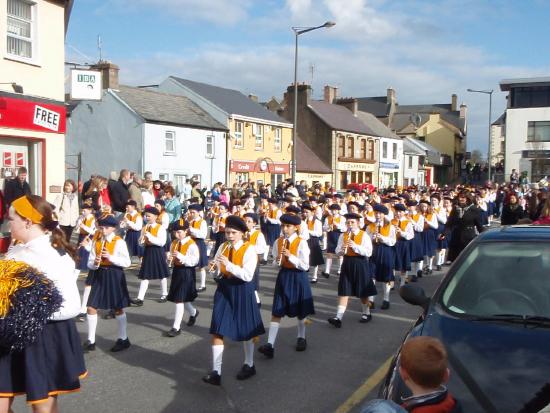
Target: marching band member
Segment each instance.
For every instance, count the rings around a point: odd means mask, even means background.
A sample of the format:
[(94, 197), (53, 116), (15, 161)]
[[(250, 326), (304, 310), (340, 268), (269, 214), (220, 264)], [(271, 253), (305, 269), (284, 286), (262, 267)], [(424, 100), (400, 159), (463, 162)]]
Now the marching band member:
[(94, 240), (87, 264), (90, 269), (95, 271), (87, 306), (88, 340), (82, 345), (85, 352), (95, 351), (95, 340), (98, 318), (97, 309), (115, 310), (115, 317), (118, 323), (118, 338), (115, 344), (110, 350), (117, 353), (130, 347), (130, 342), (127, 335), (127, 319), (123, 309), (130, 305), (130, 300), (123, 268), (130, 266), (131, 262), (125, 241), (114, 233), (119, 224), (114, 217), (110, 216), (98, 221), (101, 236)]
[[(439, 250), (436, 270), (441, 270), (442, 266), (445, 262), (447, 249), (448, 249), (450, 234), (445, 237), (444, 230), (440, 235), (438, 241), (438, 250)], [(445, 214), (445, 222), (446, 222), (452, 210), (452, 199), (448, 196), (444, 196), (442, 203), (442, 209)]]
[[(269, 210), (266, 216), (266, 228), (267, 232), (266, 239), (268, 246), (273, 248), (274, 244), (279, 237), (281, 232), (281, 227), (280, 218), (283, 212), (277, 207), (278, 201), (272, 197), (268, 199), (269, 206)], [(269, 247), (263, 256), (266, 261), (269, 254)]]
[[(442, 263), (440, 263), (441, 259), (441, 247), (440, 249), (441, 241), (441, 236), (444, 232), (447, 219), (447, 212), (445, 208), (440, 205), (440, 198), (439, 194), (431, 194), (430, 200), (433, 212), (436, 216), (438, 224), (436, 232), (436, 258), (437, 256), (436, 265), (436, 270), (440, 272)], [(433, 264), (433, 258), (432, 261)]]
[(178, 336), (181, 332), (181, 325), (185, 310), (189, 312), (190, 316), (186, 326), (194, 326), (199, 312), (191, 303), (197, 298), (196, 283), (196, 272), (195, 268), (199, 261), (200, 257), (199, 250), (195, 242), (189, 235), (189, 221), (179, 220), (174, 222), (172, 227), (175, 237), (171, 244), (169, 261), (173, 266), (171, 283), (167, 298), (168, 301), (175, 303), (175, 314), (173, 326), (166, 334), (167, 337), (173, 337)]
[(143, 219), (141, 215), (137, 210), (137, 204), (135, 200), (129, 200), (126, 205), (126, 212), (120, 224), (121, 227), (126, 228), (125, 240), (130, 257), (143, 255), (139, 244), (139, 240), (143, 226)]
[(272, 314), (267, 343), (261, 346), (258, 350), (268, 358), (273, 358), (275, 341), (278, 333), (281, 318), (285, 316), (298, 319), (298, 335), (296, 347), (296, 351), (306, 351), (307, 343), (305, 336), (305, 318), (309, 315), (314, 313), (314, 304), (307, 272), (309, 268), (309, 248), (306, 242), (299, 237), (297, 233), (301, 224), (301, 220), (297, 215), (283, 214), (281, 218), (283, 236), (278, 239), (274, 246), (274, 265), (278, 265), (280, 269), (276, 280), (272, 310)]
[(308, 240), (308, 244), (310, 251), (310, 258), (309, 262), (310, 268), (313, 268), (313, 273), (310, 283), (317, 283), (318, 267), (324, 263), (323, 255), (320, 244), (320, 241), (323, 234), (321, 221), (315, 215), (316, 208), (311, 203), (303, 202), (302, 208), (306, 215), (305, 221), (309, 235)]
[(369, 223), (374, 223), (376, 220), (375, 214), (372, 205), (369, 203), (365, 203), (364, 217), (364, 221), (366, 227)]
[(407, 272), (411, 270), (411, 244), (414, 237), (414, 229), (412, 223), (406, 216), (407, 210), (406, 206), (402, 204), (397, 204), (394, 206), (396, 213), (396, 218), (392, 220), (392, 224), (396, 229), (397, 240), (395, 246), (395, 266), (394, 270), (400, 272), (400, 286), (408, 283)]
[(208, 265), (208, 258), (205, 241), (208, 232), (206, 221), (201, 216), (203, 209), (200, 204), (193, 204), (188, 207), (189, 219), (189, 232), (196, 243), (200, 253), (200, 257), (198, 265), (200, 277), (200, 286), (197, 290), (198, 293), (206, 290), (206, 268)]
[(409, 210), (409, 215), (414, 231), (414, 236), (411, 245), (411, 250), (412, 276), (411, 281), (416, 282), (418, 278), (422, 277), (423, 270), (422, 269), (422, 265), (424, 257), (424, 244), (422, 236), (424, 228), (424, 216), (417, 210), (418, 206), (418, 201), (411, 199), (406, 204)]
[(159, 210), (154, 207), (149, 206), (144, 209), (146, 224), (143, 228), (140, 240), (140, 244), (144, 246), (144, 255), (138, 276), (141, 281), (137, 299), (130, 302), (136, 306), (142, 306), (149, 284), (149, 280), (160, 280), (161, 286), (161, 296), (159, 302), (166, 302), (168, 293), (167, 282), (167, 277), (170, 276), (164, 252), (164, 246), (166, 242), (166, 232), (162, 226), (157, 221)]
[(429, 200), (422, 200), (419, 205), (421, 213), (424, 215), (424, 230), (422, 234), (423, 235), (424, 249), (424, 274), (432, 274), (433, 270), (433, 259), (435, 255), (437, 247), (438, 229), (438, 219)]
[(259, 309), (256, 301), (253, 278), (258, 259), (255, 249), (247, 242), (243, 241), (244, 234), (248, 229), (245, 223), (241, 218), (234, 216), (228, 216), (225, 227), (227, 242), (218, 251), (214, 260), (220, 274), (214, 298), (214, 305), (210, 330), (212, 337), (212, 371), (201, 379), (205, 382), (214, 385), (221, 385), (222, 363), (224, 348), (224, 338), (227, 337), (235, 341), (243, 341), (245, 359), (242, 369), (237, 375), (237, 380), (245, 380), (256, 374), (253, 358), (254, 350), (254, 343), (253, 338), (265, 333)]
[(300, 217), (301, 221), (300, 228), (298, 232), (298, 236), (302, 239), (306, 241), (310, 240), (309, 239), (309, 233), (307, 225), (303, 219), (302, 218), (302, 209), (299, 207), (295, 205), (291, 204), (292, 205), (287, 206), (285, 210), (285, 213), (295, 215), (299, 217)]
[(78, 251), (79, 259), (78, 269), (82, 271), (87, 271), (88, 269), (87, 265), (89, 253), (85, 246), (94, 234), (96, 230), (95, 221), (92, 204), (86, 202), (81, 205), (82, 213), (77, 222), (76, 226), (79, 230), (79, 237), (78, 239), (79, 247)]
[[(324, 226), (324, 230), (327, 231), (327, 254), (325, 270), (322, 274), (325, 278), (329, 278), (331, 269), (333, 257), (337, 257), (335, 251), (340, 235), (345, 231), (345, 221), (344, 217), (340, 215), (341, 208), (338, 203), (334, 203), (329, 206), (330, 213), (326, 218)], [(343, 260), (343, 257), (338, 257), (339, 261), (338, 272), (339, 275)]]
[(328, 322), (336, 328), (341, 328), (342, 324), (342, 319), (347, 307), (350, 296), (356, 297), (360, 299), (362, 304), (362, 314), (359, 322), (364, 323), (370, 322), (372, 318), (369, 307), (369, 298), (377, 294), (376, 288), (372, 278), (371, 271), (368, 260), (372, 253), (372, 245), (370, 237), (359, 227), (360, 215), (356, 213), (349, 213), (345, 215), (346, 221), (347, 231), (340, 236), (336, 250), (339, 255), (343, 256), (343, 263), (338, 285), (338, 302), (337, 311), (335, 317), (328, 319)]
[(171, 243), (169, 229), (170, 221), (169, 214), (165, 210), (165, 203), (163, 199), (155, 199), (155, 207), (159, 212), (159, 213), (156, 219), (156, 222), (161, 225), (162, 229), (166, 234), (166, 242), (163, 249), (167, 252), (169, 249)]
[(260, 273), (259, 265), (260, 261), (264, 254), (267, 247), (264, 235), (257, 227), (259, 219), (258, 215), (254, 213), (246, 213), (244, 219), (248, 229), (248, 241), (254, 248), (258, 257), (258, 263), (255, 270), (254, 275), (254, 279), (256, 298), (259, 305), (260, 303), (260, 299), (258, 294), (260, 287)]
[(383, 291), (383, 302), (380, 308), (384, 310), (390, 308), (389, 298), (391, 283), (394, 279), (394, 273), (395, 256), (393, 247), (396, 242), (396, 230), (394, 226), (385, 220), (385, 217), (389, 212), (387, 207), (377, 203), (373, 208), (376, 216), (376, 222), (368, 225), (367, 231), (372, 240), (373, 246), (372, 261), (375, 267), (375, 278), (377, 282), (382, 283)]
[(365, 222), (364, 218), (361, 214), (361, 210), (362, 208), (358, 202), (353, 201), (348, 203), (348, 213), (352, 213), (360, 215), (359, 226), (360, 229), (364, 228)]
[(214, 249), (214, 256), (220, 246), (225, 242), (225, 222), (229, 214), (229, 206), (224, 202), (220, 202), (218, 206), (218, 213), (214, 217), (212, 225), (212, 232), (214, 235), (215, 244)]

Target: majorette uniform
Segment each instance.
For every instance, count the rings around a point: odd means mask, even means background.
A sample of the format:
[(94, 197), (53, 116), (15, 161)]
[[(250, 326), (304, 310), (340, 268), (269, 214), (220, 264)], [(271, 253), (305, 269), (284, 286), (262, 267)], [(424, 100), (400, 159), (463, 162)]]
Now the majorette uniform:
[(167, 300), (176, 303), (190, 302), (194, 301), (197, 296), (196, 285), (196, 272), (195, 268), (199, 261), (200, 255), (198, 248), (194, 240), (190, 237), (186, 237), (182, 240), (173, 239), (170, 249), (170, 258), (174, 251), (178, 253), (176, 258), (172, 259), (173, 269), (171, 282)]
[(207, 234), (207, 225), (205, 220), (201, 218), (197, 218), (197, 219), (189, 222), (189, 231), (199, 250), (200, 256), (199, 262), (197, 266), (199, 268), (205, 268), (208, 264), (208, 258), (206, 246), (205, 241)]
[(283, 212), (276, 208), (271, 209), (267, 212), (266, 219), (266, 228), (267, 232), (266, 239), (266, 243), (271, 247), (272, 247), (280, 235), (281, 231), (281, 227), (280, 218)]
[[(77, 228), (79, 228), (79, 234), (78, 241), (79, 245), (87, 236), (90, 240), (96, 231), (95, 218), (93, 212), (84, 216), (79, 217), (77, 224)], [(79, 246), (78, 252), (79, 258), (78, 269), (82, 271), (87, 271), (88, 269), (87, 265), (89, 253), (89, 250), (84, 247)]]
[(390, 223), (401, 231), (396, 233), (397, 240), (395, 246), (395, 261), (394, 270), (405, 274), (411, 270), (411, 251), (412, 241), (414, 237), (414, 230), (411, 222), (408, 218), (404, 217), (399, 219), (395, 219)]
[(225, 234), (225, 223), (226, 219), (229, 214), (226, 212), (222, 213), (224, 214), (216, 215), (213, 221), (212, 230), (214, 234), (215, 245), (214, 248), (214, 254), (217, 252), (219, 247), (226, 241)]
[(166, 242), (166, 232), (162, 225), (155, 222), (145, 226), (145, 230), (143, 243), (144, 249), (144, 255), (138, 277), (142, 280), (154, 280), (167, 278), (170, 274), (166, 261), (164, 246)]
[[(383, 225), (378, 223), (370, 223), (367, 228), (368, 233), (373, 241), (373, 247), (372, 262), (374, 266), (374, 273), (376, 281), (379, 282), (388, 283), (394, 279), (394, 275), (395, 253), (393, 247), (396, 241), (395, 227), (390, 223), (384, 221)], [(374, 238), (376, 234), (379, 234), (379, 241), (375, 243)]]
[(143, 226), (143, 219), (140, 213), (136, 211), (126, 212), (124, 216), (126, 220), (126, 224), (127, 228), (125, 236), (125, 239), (130, 257), (135, 256), (142, 256), (143, 252), (142, 248), (139, 244), (139, 239), (141, 234), (141, 230)]
[[(259, 229), (255, 229), (249, 233), (249, 242), (251, 246), (253, 246), (256, 252), (258, 260), (254, 274), (254, 279), (255, 289), (257, 293), (260, 288), (260, 269), (259, 262), (268, 247), (264, 235)], [(259, 297), (257, 297), (258, 301), (259, 303)]]

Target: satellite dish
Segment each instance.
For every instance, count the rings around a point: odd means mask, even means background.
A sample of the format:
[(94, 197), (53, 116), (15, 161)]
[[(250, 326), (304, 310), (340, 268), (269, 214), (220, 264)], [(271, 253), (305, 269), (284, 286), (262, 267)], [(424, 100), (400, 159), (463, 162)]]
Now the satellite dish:
[(416, 113), (412, 113), (409, 118), (412, 124), (417, 128), (419, 127), (422, 121), (420, 114)]

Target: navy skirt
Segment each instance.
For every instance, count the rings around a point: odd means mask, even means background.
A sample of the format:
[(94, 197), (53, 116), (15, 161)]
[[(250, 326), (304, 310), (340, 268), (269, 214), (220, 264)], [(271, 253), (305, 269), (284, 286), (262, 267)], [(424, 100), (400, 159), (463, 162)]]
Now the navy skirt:
[(389, 282), (394, 280), (394, 275), (395, 255), (394, 248), (384, 244), (374, 244), (372, 257), (372, 261), (374, 265), (374, 272), (375, 278), (377, 282)]
[(351, 296), (359, 298), (366, 298), (377, 294), (377, 290), (372, 278), (371, 270), (368, 258), (361, 256), (344, 256), (338, 284), (338, 296)]
[(226, 240), (224, 231), (221, 231), (214, 234), (215, 245), (213, 251), (214, 257), (217, 252), (219, 248)]
[(79, 335), (73, 319), (54, 322), (48, 322), (38, 336), (36, 341), (21, 352), (13, 353), (5, 353), (0, 350), (0, 393), (4, 397), (26, 394), (27, 402), (35, 402), (46, 399), (51, 395), (78, 391), (80, 387), (80, 380), (87, 374)]
[(272, 224), (268, 222), (266, 225), (266, 241), (267, 245), (272, 246), (273, 246), (277, 239), (280, 237), (281, 233), (281, 225), (277, 224)]
[(483, 210), (481, 210), (481, 221), (483, 226), (485, 226), (489, 224), (488, 219), (488, 212)]
[(130, 257), (135, 256), (143, 256), (143, 247), (139, 243), (139, 239), (141, 235), (141, 231), (139, 231), (128, 229), (126, 233), (125, 239)]
[(166, 255), (163, 246), (150, 245), (152, 246), (146, 246), (144, 250), (144, 255), (138, 277), (143, 280), (153, 280), (166, 278), (170, 275), (168, 266), (166, 260)]
[(178, 266), (174, 266), (167, 300), (175, 303), (190, 302), (194, 301), (197, 296), (196, 285), (196, 272), (195, 267)]
[(438, 238), (438, 249), (442, 250), (447, 249), (449, 248), (449, 244), (451, 235), (451, 233), (447, 234), (444, 239), (440, 240)]
[(245, 282), (235, 277), (221, 278), (218, 282), (217, 288), (214, 297), (214, 304), (210, 329), (210, 334), (214, 334), (229, 338), (235, 341), (247, 341), (255, 337), (265, 333), (264, 327), (254, 291), (255, 287), (254, 282)]
[(103, 309), (107, 310), (112, 309), (118, 310), (130, 306), (130, 300), (124, 271), (121, 267), (113, 266), (103, 266), (95, 271), (87, 306), (97, 309)]
[(401, 238), (397, 240), (394, 248), (395, 250), (395, 265), (394, 267), (396, 271), (406, 272), (411, 270), (411, 252), (412, 240), (406, 240)]
[(200, 269), (208, 266), (208, 258), (206, 244), (204, 239), (198, 238), (194, 238), (194, 240), (199, 250), (200, 257), (197, 266)]
[(424, 245), (424, 256), (431, 257), (435, 256), (435, 253), (437, 249), (438, 244), (437, 243), (437, 230), (430, 227), (428, 229), (424, 230), (422, 234), (422, 238)]
[(298, 317), (298, 319), (305, 319), (309, 314), (315, 314), (313, 298), (307, 272), (295, 269), (291, 269), (281, 268), (277, 277), (275, 286), (272, 310), (272, 315), (276, 317)]
[(94, 276), (96, 270), (89, 270), (85, 281), (85, 285), (87, 286), (91, 286), (93, 282)]
[[(78, 266), (77, 268), (82, 271), (86, 271), (88, 270), (88, 266), (87, 265), (90, 252), (86, 250), (86, 248), (79, 246), (78, 251), (78, 255), (79, 259)], [(79, 245), (83, 241), (86, 236), (87, 235), (79, 234), (78, 243)]]
[(168, 252), (170, 251), (171, 244), (172, 240), (171, 235), (169, 230), (166, 230), (166, 242), (164, 246), (165, 251)]
[(414, 238), (412, 239), (411, 248), (411, 262), (417, 262), (422, 261), (425, 254), (424, 253), (424, 244), (422, 236), (423, 233), (421, 232), (414, 231)]
[(310, 266), (316, 266), (321, 265), (325, 263), (322, 251), (320, 245), (320, 238), (311, 236), (308, 241), (308, 245), (310, 250), (310, 258), (309, 262)]
[(260, 268), (259, 261), (258, 259), (258, 263), (256, 266), (253, 278), (253, 282), (255, 286), (255, 290), (258, 291), (259, 291), (260, 287)]
[(330, 231), (328, 232), (327, 233), (327, 248), (326, 252), (334, 254), (338, 243), (339, 238), (342, 233), (339, 231)]

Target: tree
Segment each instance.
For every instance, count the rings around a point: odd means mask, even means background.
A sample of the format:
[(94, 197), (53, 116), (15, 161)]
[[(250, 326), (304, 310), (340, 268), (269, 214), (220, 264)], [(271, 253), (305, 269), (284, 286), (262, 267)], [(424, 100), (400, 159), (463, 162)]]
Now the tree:
[(481, 163), (481, 162), (483, 158), (482, 152), (480, 150), (476, 149), (471, 152), (471, 163)]

